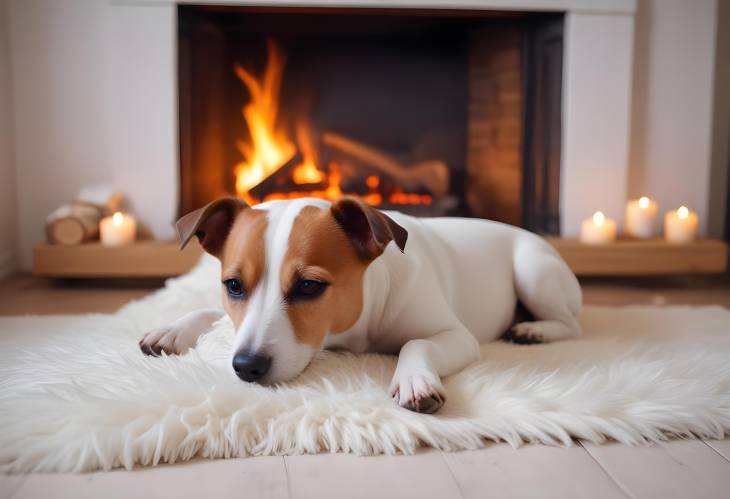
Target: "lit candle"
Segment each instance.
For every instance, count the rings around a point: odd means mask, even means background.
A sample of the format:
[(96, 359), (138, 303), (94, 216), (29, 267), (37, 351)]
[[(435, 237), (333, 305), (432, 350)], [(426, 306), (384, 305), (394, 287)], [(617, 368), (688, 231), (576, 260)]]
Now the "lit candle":
[(627, 203), (626, 211), (625, 228), (626, 233), (637, 238), (650, 238), (654, 235), (655, 227), (655, 222), (658, 210), (657, 203), (647, 197), (642, 197), (637, 200), (632, 200)]
[(583, 221), (581, 226), (580, 241), (584, 243), (593, 244), (603, 244), (613, 242), (616, 237), (616, 225), (615, 221), (607, 217), (599, 210), (590, 218)]
[(691, 211), (686, 206), (682, 206), (675, 211), (670, 211), (665, 215), (664, 228), (665, 238), (668, 242), (677, 243), (685, 243), (693, 241), (696, 236), (698, 228), (698, 218), (696, 213)]
[(134, 242), (136, 233), (136, 222), (134, 218), (129, 215), (125, 215), (120, 212), (116, 212), (112, 216), (103, 218), (100, 222), (100, 235), (101, 243), (105, 246), (120, 246), (129, 244)]

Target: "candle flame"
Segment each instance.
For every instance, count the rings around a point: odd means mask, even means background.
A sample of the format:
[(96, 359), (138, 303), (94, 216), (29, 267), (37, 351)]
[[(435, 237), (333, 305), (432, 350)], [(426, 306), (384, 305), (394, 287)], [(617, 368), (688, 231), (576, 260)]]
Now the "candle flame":
[(682, 220), (687, 219), (689, 214), (689, 209), (685, 206), (681, 206), (677, 211), (678, 218)]
[(650, 201), (648, 197), (644, 196), (640, 198), (638, 203), (640, 208), (645, 209), (649, 207), (650, 203)]
[(113, 225), (118, 226), (122, 224), (123, 220), (123, 214), (120, 212), (115, 212), (113, 215), (112, 219)]
[(596, 226), (602, 226), (605, 220), (605, 216), (601, 211), (597, 211), (593, 216), (593, 221)]

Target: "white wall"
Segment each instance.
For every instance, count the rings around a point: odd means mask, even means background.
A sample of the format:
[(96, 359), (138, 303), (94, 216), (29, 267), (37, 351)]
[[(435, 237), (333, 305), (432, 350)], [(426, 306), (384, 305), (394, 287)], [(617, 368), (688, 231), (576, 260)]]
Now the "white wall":
[(97, 0), (11, 0), (9, 5), (12, 45), (13, 80), (15, 85), (16, 159), (20, 217), (20, 249), (22, 267), (30, 268), (33, 245), (42, 240), (45, 216), (55, 208), (70, 201), (83, 186), (98, 183), (110, 183), (127, 195), (133, 213), (159, 237), (171, 237), (177, 205), (176, 161), (177, 147), (175, 68), (175, 7), (171, 5), (119, 5)]
[(714, 49), (716, 34), (716, 0), (640, 0), (637, 6), (632, 121), (630, 157), (629, 194), (633, 197), (648, 195), (657, 199), (662, 212), (685, 204), (698, 213), (702, 232), (706, 232), (708, 218), (712, 114), (713, 108)]
[(16, 166), (20, 221), (20, 246), (22, 266), (29, 269), (33, 245), (43, 239), (44, 219), (49, 212), (72, 199), (82, 185), (106, 181), (108, 174), (109, 149), (108, 130), (108, 96), (106, 90), (104, 57), (105, 5), (95, 0), (11, 0), (9, 4), (15, 120)]
[(0, 0), (0, 278), (10, 274), (15, 266), (17, 254), (17, 218), (16, 179), (14, 163), (14, 157), (12, 103), (12, 93), (10, 67), (10, 52), (6, 1)]
[(714, 100), (713, 104), (714, 114), (710, 184), (708, 235), (712, 237), (724, 237), (726, 208), (728, 201), (728, 181), (730, 165), (730, 2), (721, 0), (718, 4), (716, 49), (715, 58)]
[(112, 183), (130, 198), (132, 211), (137, 213), (156, 237), (173, 239), (173, 223), (177, 219), (178, 199), (178, 152), (176, 18), (176, 7), (172, 5), (146, 5), (136, 6), (112, 4), (108, 9), (108, 40), (107, 53), (109, 130), (111, 138), (108, 165)]

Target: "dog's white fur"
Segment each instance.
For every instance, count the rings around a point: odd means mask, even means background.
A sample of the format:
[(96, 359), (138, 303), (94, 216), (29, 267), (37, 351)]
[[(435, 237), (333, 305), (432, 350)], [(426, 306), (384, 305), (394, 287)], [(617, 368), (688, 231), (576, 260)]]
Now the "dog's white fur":
[[(500, 223), (475, 219), (447, 218), (418, 219), (396, 212), (384, 212), (408, 232), (407, 246), (403, 253), (392, 243), (368, 266), (363, 279), (364, 302), (359, 318), (349, 330), (325, 337), (323, 348), (341, 347), (354, 352), (400, 353), (390, 390), (393, 396), (403, 407), (430, 412), (439, 408), (446, 396), (440, 378), (459, 371), (479, 358), (479, 344), (497, 339), (512, 326), (517, 301), (522, 302), (537, 320), (513, 325), (512, 335), (519, 339), (550, 341), (575, 337), (581, 333), (578, 319), (582, 298), (578, 281), (560, 256), (541, 238), (527, 231)], [(274, 359), (271, 370), (261, 382), (270, 383), (289, 379), (302, 372), (316, 351), (298, 342), (286, 313), (279, 274), (294, 221), (305, 206), (327, 208), (330, 202), (308, 198), (292, 201), (275, 201), (255, 206), (267, 212), (268, 224), (265, 239), (266, 266), (260, 284), (250, 295), (248, 311), (236, 334), (232, 355), (242, 350), (264, 351)], [(147, 343), (160, 342), (166, 352), (181, 353), (194, 346), (199, 336), (207, 331), (223, 312), (206, 309), (188, 314), (167, 328), (151, 332), (142, 340)]]

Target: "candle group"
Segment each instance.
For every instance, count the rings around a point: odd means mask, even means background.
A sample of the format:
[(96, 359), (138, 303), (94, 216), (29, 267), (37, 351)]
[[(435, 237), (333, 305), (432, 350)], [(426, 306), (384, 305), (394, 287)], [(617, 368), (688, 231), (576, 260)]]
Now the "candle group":
[[(636, 238), (647, 239), (654, 237), (657, 223), (658, 204), (646, 196), (635, 200), (630, 200), (626, 206), (626, 214), (624, 232), (628, 235)], [(687, 243), (692, 241), (696, 238), (698, 229), (698, 218), (696, 213), (691, 211), (686, 206), (682, 206), (678, 209), (667, 212), (664, 219), (664, 236), (667, 241), (673, 243)], [(596, 211), (592, 217), (582, 222), (580, 237), (581, 242), (589, 244), (604, 244), (616, 240), (616, 222), (604, 215), (602, 211)]]
[(136, 234), (136, 222), (134, 218), (129, 215), (125, 215), (120, 212), (116, 212), (111, 216), (103, 218), (100, 222), (100, 235), (101, 243), (105, 246), (122, 246), (134, 242)]

